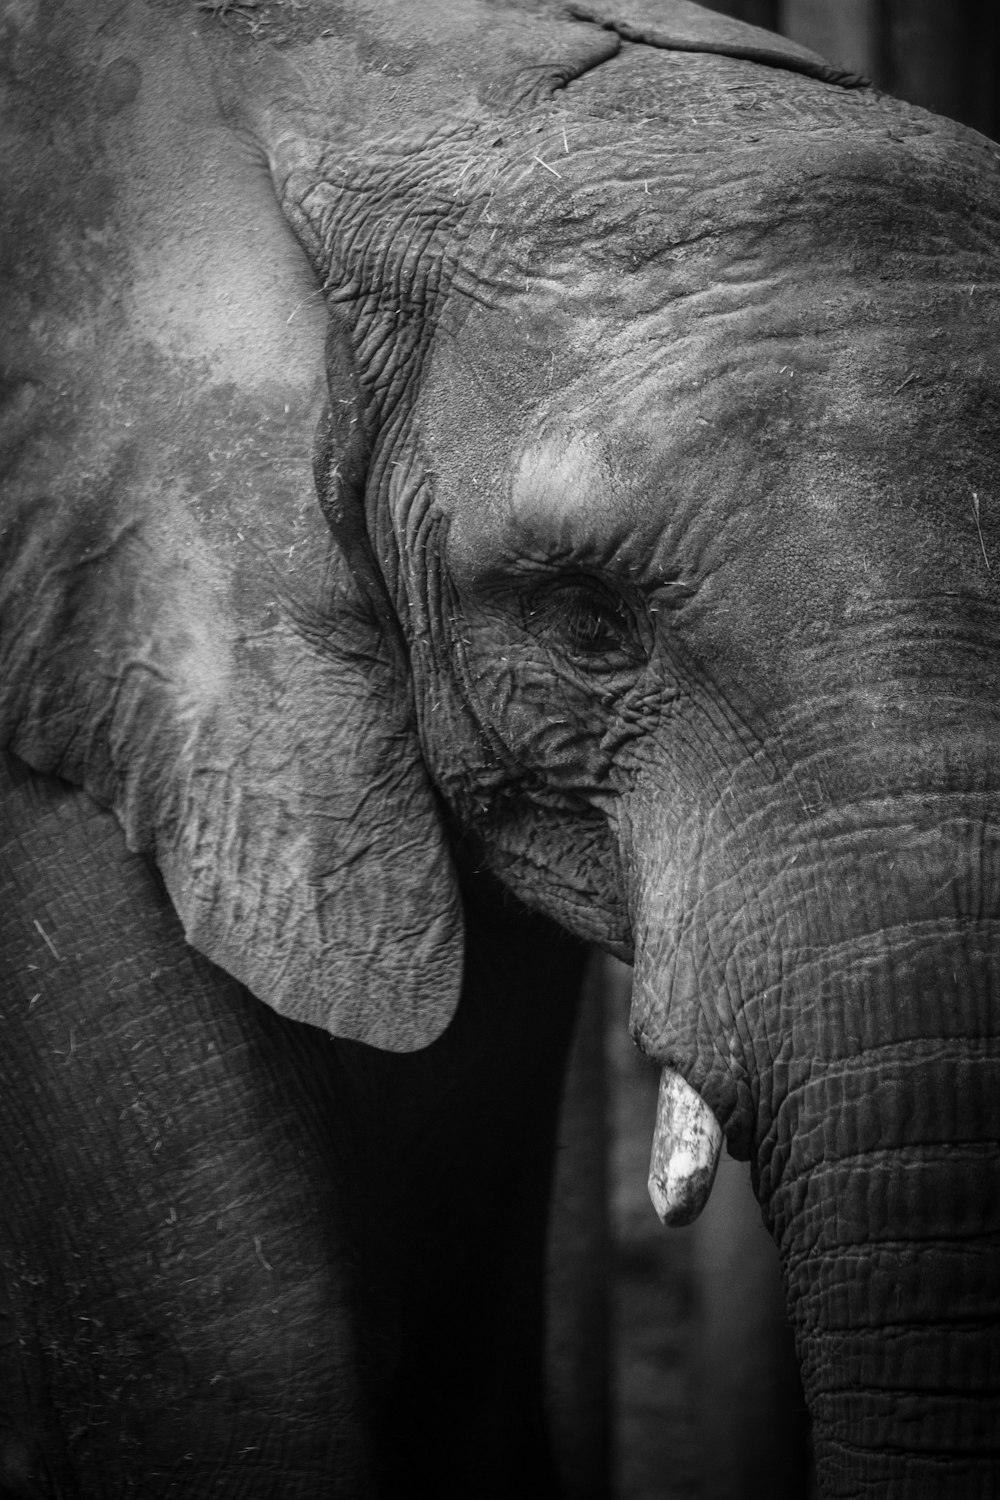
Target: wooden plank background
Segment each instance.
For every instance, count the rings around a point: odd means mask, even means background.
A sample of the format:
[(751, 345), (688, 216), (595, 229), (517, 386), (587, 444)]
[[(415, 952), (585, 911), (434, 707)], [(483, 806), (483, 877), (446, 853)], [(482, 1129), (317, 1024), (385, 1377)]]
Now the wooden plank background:
[(922, 106), (963, 121), (995, 139), (1000, 138), (1000, 3), (996, 0), (702, 0), (714, 9), (783, 33), (871, 78), (878, 86)]

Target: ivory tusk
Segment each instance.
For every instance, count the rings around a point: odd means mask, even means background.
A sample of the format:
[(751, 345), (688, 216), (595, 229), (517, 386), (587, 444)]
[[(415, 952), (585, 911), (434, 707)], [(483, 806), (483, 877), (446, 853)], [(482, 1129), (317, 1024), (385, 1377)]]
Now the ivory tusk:
[(722, 1131), (712, 1111), (695, 1090), (675, 1070), (664, 1068), (661, 1076), (648, 1186), (653, 1205), (661, 1221), (668, 1226), (686, 1225), (696, 1218), (708, 1200), (721, 1153)]

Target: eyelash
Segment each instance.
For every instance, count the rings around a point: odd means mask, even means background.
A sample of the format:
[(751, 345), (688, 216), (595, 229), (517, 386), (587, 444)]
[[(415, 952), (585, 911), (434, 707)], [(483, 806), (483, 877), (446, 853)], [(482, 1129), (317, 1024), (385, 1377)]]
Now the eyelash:
[(644, 611), (640, 613), (630, 600), (613, 588), (590, 575), (581, 574), (536, 587), (525, 597), (523, 622), (532, 634), (554, 638), (553, 643), (590, 671), (618, 672), (643, 666), (649, 656), (649, 621)]

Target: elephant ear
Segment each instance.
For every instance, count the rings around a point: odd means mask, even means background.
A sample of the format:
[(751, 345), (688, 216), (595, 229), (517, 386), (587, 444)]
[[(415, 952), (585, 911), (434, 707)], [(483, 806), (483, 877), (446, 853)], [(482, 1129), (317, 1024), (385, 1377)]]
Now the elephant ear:
[[(333, 369), (334, 390), (324, 389), (325, 310), (307, 266), (279, 213), (259, 150), (224, 122), (189, 49), (191, 12), (73, 0), (13, 13), (0, 163), (10, 230), (0, 331), (4, 359), (0, 742), (38, 771), (64, 776), (116, 811), (130, 846), (155, 858), (190, 942), (282, 1013), (394, 1051), (424, 1046), (443, 1029), (457, 1001), (462, 965), (461, 906), (434, 797), (420, 757), (408, 681), (395, 648), (324, 523), (310, 472), (314, 430), (323, 407), (348, 412), (360, 403), (349, 363)], [(336, 424), (325, 423), (324, 463), (336, 465)]]

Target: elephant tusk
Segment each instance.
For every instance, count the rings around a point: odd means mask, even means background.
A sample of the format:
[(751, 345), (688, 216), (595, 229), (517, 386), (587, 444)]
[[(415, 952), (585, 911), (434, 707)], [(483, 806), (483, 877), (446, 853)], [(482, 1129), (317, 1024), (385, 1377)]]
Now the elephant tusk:
[(679, 1226), (691, 1223), (703, 1209), (711, 1191), (721, 1152), (722, 1130), (712, 1111), (695, 1090), (675, 1070), (664, 1068), (661, 1077), (648, 1185), (649, 1194), (658, 1216), (666, 1226)]

